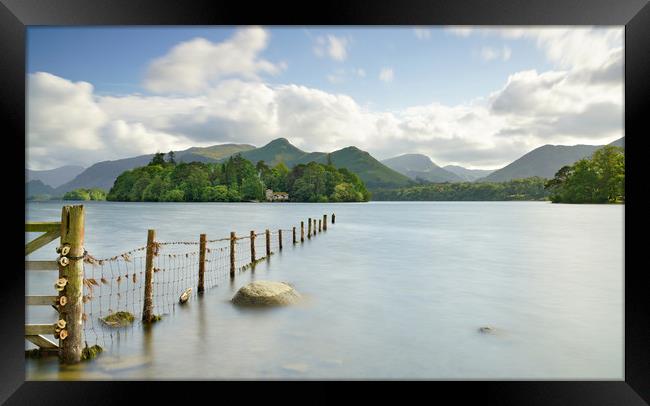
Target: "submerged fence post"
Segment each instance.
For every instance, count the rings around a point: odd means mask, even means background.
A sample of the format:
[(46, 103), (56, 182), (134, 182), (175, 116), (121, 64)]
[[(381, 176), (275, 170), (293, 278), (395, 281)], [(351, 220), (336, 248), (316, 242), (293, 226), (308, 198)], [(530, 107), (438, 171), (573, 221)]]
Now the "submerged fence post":
[(200, 248), (199, 257), (199, 267), (198, 284), (197, 293), (204, 293), (204, 280), (205, 266), (206, 244), (206, 234), (200, 234), (200, 239), (199, 250)]
[(294, 225), (292, 228), (292, 243), (295, 244), (297, 243), (296, 234), (296, 228)]
[(327, 216), (325, 213), (323, 216), (323, 231), (326, 231), (327, 229)]
[[(82, 338), (83, 326), (82, 322), (83, 306), (83, 287), (84, 267), (83, 263), (84, 251), (84, 227), (85, 217), (83, 204), (75, 206), (64, 206), (62, 210), (60, 232), (60, 239), (61, 247), (68, 246), (67, 258), (62, 254), (59, 263), (59, 278), (64, 278), (67, 282), (64, 287), (59, 293), (59, 298), (64, 295), (67, 300), (66, 306), (59, 306), (59, 319), (65, 322), (64, 328), (58, 332), (59, 344), (59, 355), (60, 361), (66, 364), (80, 363), (82, 350)], [(65, 257), (68, 261), (66, 265), (61, 264)]]
[(318, 231), (319, 233), (322, 232), (322, 221), (320, 218), (318, 221)]
[(317, 224), (316, 219), (313, 219), (313, 235), (315, 236), (317, 233)]
[(155, 230), (151, 229), (148, 232), (146, 252), (145, 280), (143, 313), (142, 320), (146, 323), (150, 323), (153, 319), (153, 262), (154, 252)]
[(278, 231), (279, 249), (281, 251), (283, 247), (282, 234), (282, 229), (279, 229)]
[(236, 237), (235, 232), (231, 232), (230, 235), (230, 277), (234, 279), (235, 271), (235, 249)]
[(308, 217), (308, 231), (307, 235), (308, 239), (311, 239), (312, 222), (310, 217), (309, 219)]
[(300, 240), (302, 244), (304, 241), (304, 221), (301, 221), (301, 235)]
[(270, 245), (270, 233), (269, 229), (266, 229), (265, 232), (266, 251), (266, 255), (267, 259), (269, 258), (271, 254)]
[(335, 215), (336, 214), (332, 213), (332, 224), (335, 224)]
[(250, 236), (251, 254), (251, 263), (254, 264), (256, 259), (255, 258), (255, 234), (254, 230), (251, 230), (250, 232)]

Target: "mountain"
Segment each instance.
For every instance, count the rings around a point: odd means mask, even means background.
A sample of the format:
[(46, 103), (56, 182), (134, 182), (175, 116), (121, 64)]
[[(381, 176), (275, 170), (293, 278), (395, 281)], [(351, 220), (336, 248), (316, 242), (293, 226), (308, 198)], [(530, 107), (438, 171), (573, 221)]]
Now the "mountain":
[(54, 188), (53, 188), (39, 180), (31, 180), (25, 184), (25, 197), (28, 198), (41, 195), (45, 195), (54, 196), (55, 192)]
[(487, 176), (495, 171), (493, 170), (467, 169), (461, 166), (455, 165), (448, 165), (443, 167), (444, 169), (457, 175), (465, 181), (468, 182), (472, 182), (479, 178)]
[[(412, 183), (409, 178), (387, 167), (366, 152), (352, 146), (329, 153), (329, 156), (333, 165), (338, 168), (346, 168), (355, 173), (363, 180), (368, 189), (397, 187), (406, 186)], [(306, 164), (312, 161), (323, 164), (327, 163), (328, 154), (321, 152), (305, 152), (294, 146), (286, 138), (278, 138), (259, 148), (241, 153), (242, 157), (256, 163), (262, 159), (268, 166), (273, 166), (280, 162), (284, 162), (289, 168), (299, 164)]]
[[(368, 189), (387, 188), (394, 188), (408, 186), (413, 183), (408, 177), (398, 172), (391, 169), (377, 160), (368, 153), (352, 146), (328, 154), (332, 163), (336, 168), (346, 168), (355, 173), (363, 180)], [(316, 162), (327, 163), (327, 154), (323, 154)]]
[(243, 152), (241, 156), (249, 160), (255, 164), (259, 161), (263, 161), (269, 166), (274, 166), (280, 162), (284, 162), (287, 166), (291, 167), (298, 163), (307, 153), (294, 146), (285, 138), (278, 138), (270, 142), (262, 147)]
[(421, 179), (427, 181), (436, 183), (451, 182), (459, 182), (463, 180), (461, 177), (436, 165), (428, 156), (420, 154), (406, 154), (380, 161), (385, 165), (394, 170), (412, 179)]
[(608, 145), (612, 146), (616, 146), (620, 147), (625, 148), (624, 143), (625, 137), (623, 137), (610, 143)]
[(193, 154), (216, 160), (220, 160), (228, 157), (236, 153), (252, 150), (256, 148), (255, 146), (247, 144), (223, 144), (207, 147), (193, 147), (180, 153), (184, 161), (189, 162), (187, 159), (192, 156), (187, 154)]
[[(553, 178), (556, 172), (562, 167), (566, 165), (570, 165), (581, 159), (586, 158), (593, 154), (597, 150), (605, 145), (576, 145), (572, 146), (554, 145), (545, 145), (529, 152), (505, 167), (495, 171), (488, 176), (478, 179), (479, 182), (499, 182), (508, 181), (513, 179), (524, 178), (535, 176), (546, 178)], [(624, 137), (608, 145), (624, 146)]]
[[(109, 191), (115, 180), (122, 172), (141, 166), (147, 165), (155, 154), (148, 154), (135, 157), (109, 161), (102, 161), (91, 166), (82, 172), (72, 180), (56, 188), (56, 193), (61, 194), (79, 188), (99, 188)], [(222, 158), (241, 151), (246, 151), (254, 147), (250, 145), (240, 144), (222, 144), (209, 147), (193, 147), (183, 151), (175, 151), (175, 158), (177, 162), (190, 162), (194, 161), (205, 162), (216, 162), (218, 158)]]
[(36, 180), (40, 181), (45, 184), (55, 188), (65, 183), (70, 181), (82, 172), (85, 168), (81, 166), (69, 165), (58, 167), (58, 168), (47, 170), (34, 170), (26, 169), (25, 172), (26, 182)]

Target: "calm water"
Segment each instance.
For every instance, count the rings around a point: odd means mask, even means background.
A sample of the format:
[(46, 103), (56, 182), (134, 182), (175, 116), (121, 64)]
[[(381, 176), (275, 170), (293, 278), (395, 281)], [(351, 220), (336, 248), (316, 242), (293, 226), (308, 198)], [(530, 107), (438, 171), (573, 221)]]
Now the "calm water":
[[(96, 361), (61, 369), (56, 359), (27, 360), (27, 379), (230, 379), (252, 378), (325, 379), (331, 378), (516, 379), (623, 379), (623, 349), (624, 205), (555, 205), (539, 202), (377, 202), (362, 204), (195, 204), (87, 203), (86, 248), (97, 257), (108, 257), (145, 244), (147, 228), (156, 228), (158, 241), (196, 240), (202, 231), (210, 238), (226, 237), (231, 230), (242, 235), (254, 230), (289, 228), (308, 218), (336, 212), (336, 225), (297, 248), (290, 245), (254, 270), (238, 273), (233, 285), (225, 281), (182, 307), (178, 306), (146, 332), (138, 325), (107, 341), (104, 352)], [(253, 311), (236, 308), (228, 302), (239, 287), (255, 279), (289, 281), (307, 298), (298, 306)], [(54, 221), (60, 218), (61, 203), (28, 203), (28, 220)], [(26, 286), (29, 294), (51, 294), (55, 274), (29, 272)], [(56, 319), (53, 309), (29, 307), (29, 322), (50, 322)], [(32, 259), (54, 257), (54, 243), (34, 253)], [(492, 325), (499, 334), (480, 334), (477, 328)]]

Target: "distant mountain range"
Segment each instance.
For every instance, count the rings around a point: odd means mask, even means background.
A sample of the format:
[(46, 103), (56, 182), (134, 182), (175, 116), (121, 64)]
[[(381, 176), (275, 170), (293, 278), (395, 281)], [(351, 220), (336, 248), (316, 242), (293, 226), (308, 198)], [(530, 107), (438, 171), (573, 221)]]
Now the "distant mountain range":
[[(277, 138), (261, 148), (246, 144), (224, 144), (207, 147), (193, 147), (183, 151), (175, 151), (176, 162), (222, 162), (232, 155), (239, 153), (245, 158), (255, 163), (262, 160), (268, 165), (272, 166), (283, 161), (287, 166), (292, 167), (298, 164), (311, 162), (326, 163), (329, 158), (334, 166), (347, 168), (358, 175), (365, 183), (368, 188), (394, 188), (407, 186), (413, 183), (409, 178), (389, 168), (382, 164), (366, 152), (352, 146), (329, 153), (321, 152), (305, 152), (294, 146), (286, 138)], [(65, 192), (79, 188), (99, 188), (109, 191), (115, 180), (122, 172), (141, 166), (147, 165), (155, 154), (149, 154), (129, 158), (110, 161), (103, 161), (90, 166), (71, 180), (54, 189), (53, 195), (63, 195)]]
[(454, 165), (448, 165), (443, 167), (444, 169), (457, 175), (462, 178), (466, 182), (470, 182), (474, 181), (479, 178), (487, 176), (495, 171), (493, 170), (469, 169), (460, 166)]
[(420, 180), (437, 183), (450, 182), (461, 182), (465, 179), (453, 172), (440, 167), (433, 162), (428, 156), (420, 154), (406, 154), (380, 161), (390, 168), (414, 180)]
[[(495, 171), (487, 176), (477, 179), (478, 182), (502, 182), (510, 180), (535, 176), (546, 178), (553, 178), (556, 172), (565, 165), (570, 165), (581, 159), (588, 157), (604, 145), (576, 145), (572, 146), (554, 145), (545, 145), (531, 151), (503, 168)], [(624, 137), (609, 144), (611, 145), (624, 147)]]
[(37, 180), (50, 187), (55, 188), (73, 179), (82, 172), (84, 172), (85, 167), (69, 165), (49, 170), (34, 170), (26, 169), (25, 172), (26, 181)]
[[(453, 165), (442, 167), (435, 164), (428, 156), (420, 154), (407, 154), (384, 160), (380, 162), (366, 152), (352, 146), (328, 153), (324, 152), (306, 152), (294, 146), (286, 138), (278, 138), (259, 148), (248, 144), (224, 144), (207, 147), (193, 147), (183, 151), (175, 151), (176, 162), (222, 162), (234, 154), (240, 154), (245, 158), (255, 163), (263, 161), (271, 167), (282, 161), (289, 167), (310, 162), (327, 163), (328, 159), (336, 167), (344, 167), (357, 174), (365, 183), (368, 189), (396, 188), (414, 185), (416, 181), (439, 182), (489, 181), (498, 182), (534, 176), (552, 178), (558, 169), (590, 155), (601, 146), (584, 145), (566, 146), (545, 145), (530, 152), (508, 165), (496, 171), (469, 169)], [(116, 178), (123, 172), (149, 163), (154, 154), (147, 154), (134, 157), (110, 161), (102, 161), (87, 168), (68, 166), (46, 171), (26, 171), (27, 180), (26, 189), (27, 196), (42, 194), (60, 196), (68, 191), (80, 188), (99, 188), (109, 191)], [(624, 137), (610, 144), (624, 147)]]

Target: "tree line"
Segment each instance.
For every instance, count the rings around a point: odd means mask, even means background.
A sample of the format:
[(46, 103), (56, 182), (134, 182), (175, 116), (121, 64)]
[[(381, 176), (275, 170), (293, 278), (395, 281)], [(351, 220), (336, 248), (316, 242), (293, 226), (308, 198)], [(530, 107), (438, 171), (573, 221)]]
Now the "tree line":
[(580, 160), (571, 165), (564, 166), (556, 173), (554, 178), (548, 181), (544, 187), (550, 192), (550, 200), (555, 203), (623, 203), (625, 199), (625, 164), (624, 149), (616, 146), (606, 146), (595, 151), (591, 157)]
[(102, 189), (96, 188), (87, 189), (83, 188), (79, 188), (72, 191), (66, 192), (63, 197), (63, 200), (93, 201), (102, 201), (106, 200), (107, 193)]
[(404, 188), (379, 190), (373, 191), (373, 200), (408, 201), (499, 201), (522, 200), (545, 200), (550, 193), (544, 188), (546, 179), (539, 177), (531, 177), (522, 179), (517, 179), (506, 182), (464, 182), (427, 184)]
[(232, 202), (265, 200), (265, 189), (271, 189), (276, 192), (288, 192), (290, 201), (301, 202), (344, 202), (367, 201), (370, 195), (364, 184), (357, 175), (344, 168), (336, 168), (330, 164), (321, 164), (313, 162), (297, 165), (290, 170), (283, 162), (269, 168), (262, 160), (255, 165), (238, 154), (230, 157), (224, 163), (204, 163), (200, 162), (176, 163), (172, 152), (165, 161), (165, 153), (156, 153), (148, 165), (123, 172), (116, 180), (107, 196), (107, 200), (116, 201), (189, 202)]

